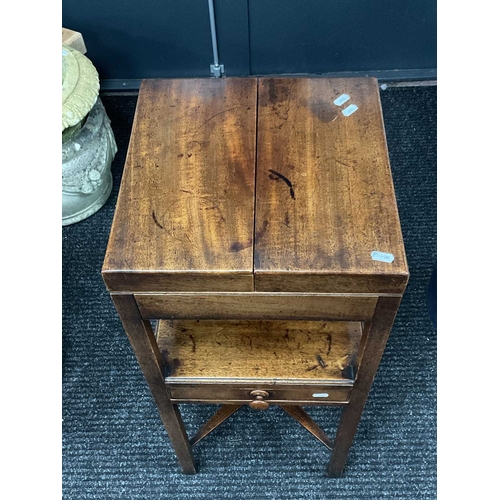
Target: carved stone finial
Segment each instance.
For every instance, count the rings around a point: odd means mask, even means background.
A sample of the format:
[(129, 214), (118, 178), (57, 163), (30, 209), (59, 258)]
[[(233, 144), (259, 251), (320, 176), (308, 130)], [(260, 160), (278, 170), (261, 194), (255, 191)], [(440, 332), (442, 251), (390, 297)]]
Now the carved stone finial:
[(78, 51), (66, 46), (62, 46), (62, 129), (63, 131), (71, 127), (77, 126), (88, 114), (96, 102), (99, 92), (99, 77), (95, 68), (89, 59)]

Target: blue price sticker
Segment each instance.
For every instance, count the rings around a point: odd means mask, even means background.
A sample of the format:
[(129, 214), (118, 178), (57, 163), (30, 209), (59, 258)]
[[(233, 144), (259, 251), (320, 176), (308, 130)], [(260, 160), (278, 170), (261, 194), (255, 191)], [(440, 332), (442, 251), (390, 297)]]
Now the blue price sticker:
[(372, 259), (376, 261), (379, 261), (387, 263), (392, 263), (394, 260), (394, 255), (390, 253), (383, 252), (377, 251), (373, 251), (371, 254)]

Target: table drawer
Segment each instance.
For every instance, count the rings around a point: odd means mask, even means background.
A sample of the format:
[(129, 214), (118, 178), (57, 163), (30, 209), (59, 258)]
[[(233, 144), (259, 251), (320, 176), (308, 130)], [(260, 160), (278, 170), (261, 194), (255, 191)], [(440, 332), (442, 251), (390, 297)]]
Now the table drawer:
[(199, 402), (225, 404), (237, 403), (242, 404), (249, 403), (256, 398), (250, 394), (254, 391), (264, 391), (269, 395), (262, 398), (270, 404), (306, 404), (311, 405), (320, 404), (343, 404), (349, 401), (351, 387), (338, 387), (313, 385), (305, 386), (280, 386), (261, 384), (236, 386), (220, 384), (178, 385), (171, 385), (167, 384), (172, 401), (176, 403)]

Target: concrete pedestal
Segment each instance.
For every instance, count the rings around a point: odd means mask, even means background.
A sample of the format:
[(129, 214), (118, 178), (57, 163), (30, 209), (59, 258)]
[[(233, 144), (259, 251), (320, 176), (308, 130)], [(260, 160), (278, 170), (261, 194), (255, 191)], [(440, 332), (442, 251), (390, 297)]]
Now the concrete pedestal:
[(83, 126), (78, 133), (62, 144), (62, 225), (69, 225), (80, 221), (90, 216), (102, 207), (107, 200), (112, 188), (111, 164), (118, 148), (110, 125), (110, 121), (99, 98), (89, 113)]

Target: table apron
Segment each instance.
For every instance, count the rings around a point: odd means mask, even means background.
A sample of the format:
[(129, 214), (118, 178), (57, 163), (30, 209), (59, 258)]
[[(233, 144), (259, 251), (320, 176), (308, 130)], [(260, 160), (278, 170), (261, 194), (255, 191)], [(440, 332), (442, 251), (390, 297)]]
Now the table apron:
[(339, 321), (369, 321), (373, 316), (378, 299), (378, 295), (336, 294), (294, 294), (278, 293), (250, 292), (248, 293), (193, 293), (135, 294), (137, 304), (143, 319), (274, 319), (334, 320)]

